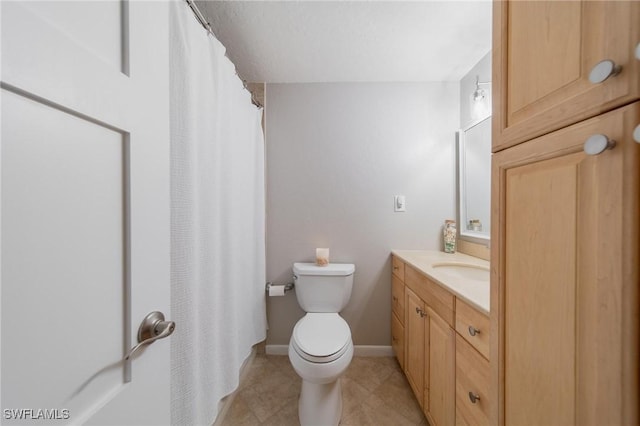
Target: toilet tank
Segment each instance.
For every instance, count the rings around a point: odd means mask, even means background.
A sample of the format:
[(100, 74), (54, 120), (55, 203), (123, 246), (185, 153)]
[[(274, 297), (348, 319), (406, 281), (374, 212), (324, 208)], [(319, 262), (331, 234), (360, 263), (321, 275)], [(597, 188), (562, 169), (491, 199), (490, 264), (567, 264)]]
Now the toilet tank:
[(325, 266), (318, 266), (314, 263), (294, 263), (293, 269), (296, 297), (301, 308), (306, 312), (337, 313), (343, 310), (350, 298), (353, 284), (353, 278), (355, 270), (355, 264), (347, 264), (331, 263)]

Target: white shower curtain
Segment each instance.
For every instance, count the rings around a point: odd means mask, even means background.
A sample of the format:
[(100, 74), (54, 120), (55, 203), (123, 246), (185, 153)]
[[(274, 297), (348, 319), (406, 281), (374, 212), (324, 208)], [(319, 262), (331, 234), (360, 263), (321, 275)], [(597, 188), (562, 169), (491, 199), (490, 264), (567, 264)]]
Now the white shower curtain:
[(176, 331), (171, 339), (171, 373), (172, 424), (211, 425), (216, 418), (219, 401), (237, 387), (240, 367), (251, 351), (251, 347), (266, 337), (265, 268), (264, 143), (261, 125), (261, 111), (253, 105), (231, 62), (225, 56), (225, 48), (198, 23), (185, 1), (173, 0), (170, 20), (171, 128), (171, 242), (172, 318), (177, 322)]

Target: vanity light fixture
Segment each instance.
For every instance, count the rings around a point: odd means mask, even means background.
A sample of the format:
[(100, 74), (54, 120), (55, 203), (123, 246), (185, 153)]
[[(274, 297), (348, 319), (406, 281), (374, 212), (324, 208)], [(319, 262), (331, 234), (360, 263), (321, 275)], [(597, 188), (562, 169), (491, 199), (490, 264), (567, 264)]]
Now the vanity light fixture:
[(490, 82), (481, 82), (479, 81), (479, 77), (477, 74), (476, 79), (476, 89), (473, 94), (473, 99), (476, 103), (482, 100), (486, 97), (486, 93), (485, 90), (480, 87), (480, 85), (487, 85), (492, 83)]

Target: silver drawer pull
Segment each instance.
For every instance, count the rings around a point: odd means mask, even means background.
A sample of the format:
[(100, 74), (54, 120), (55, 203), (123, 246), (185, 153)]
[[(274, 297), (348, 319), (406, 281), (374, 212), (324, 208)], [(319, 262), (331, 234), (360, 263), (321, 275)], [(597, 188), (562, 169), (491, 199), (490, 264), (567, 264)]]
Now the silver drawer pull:
[(603, 60), (596, 64), (592, 69), (589, 75), (589, 81), (594, 84), (598, 84), (603, 82), (610, 77), (618, 75), (621, 72), (622, 68), (620, 65), (616, 65), (612, 60)]
[(476, 404), (476, 402), (480, 400), (480, 396), (470, 391), (468, 394), (469, 398), (471, 402), (471, 403)]
[(480, 330), (470, 325), (468, 328), (468, 331), (471, 336), (477, 336), (475, 335), (480, 334)]

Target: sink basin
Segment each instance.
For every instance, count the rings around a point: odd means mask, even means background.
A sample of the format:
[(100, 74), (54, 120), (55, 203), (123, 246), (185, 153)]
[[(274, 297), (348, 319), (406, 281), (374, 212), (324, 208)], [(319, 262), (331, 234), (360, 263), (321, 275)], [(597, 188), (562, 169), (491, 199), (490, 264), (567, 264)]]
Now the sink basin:
[(454, 278), (488, 282), (490, 275), (489, 268), (485, 266), (465, 263), (457, 262), (444, 262), (438, 263), (431, 264), (435, 271), (441, 272), (453, 278)]

